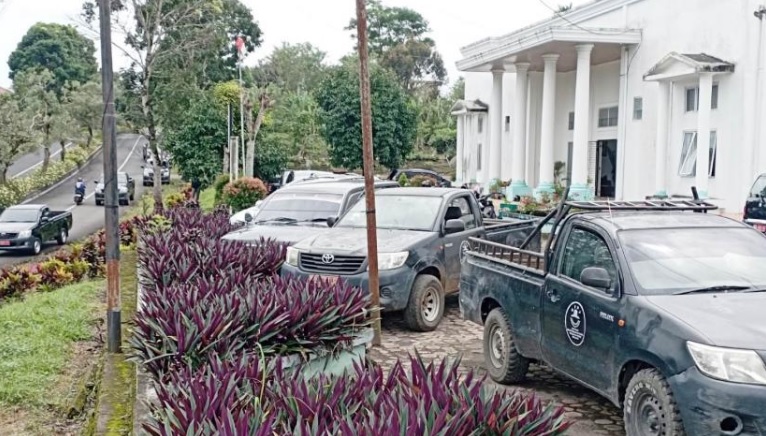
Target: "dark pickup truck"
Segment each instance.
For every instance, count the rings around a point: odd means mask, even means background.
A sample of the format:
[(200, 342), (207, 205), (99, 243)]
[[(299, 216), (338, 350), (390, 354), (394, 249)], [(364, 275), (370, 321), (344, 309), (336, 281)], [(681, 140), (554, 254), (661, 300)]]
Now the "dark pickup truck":
[(751, 187), (748, 197), (746, 201), (743, 213), (743, 219), (745, 223), (752, 226), (757, 230), (766, 234), (766, 174), (761, 174), (755, 181)]
[(67, 211), (52, 211), (45, 205), (29, 205), (18, 205), (7, 208), (0, 215), (0, 251), (21, 251), (33, 254), (40, 254), (44, 243), (51, 240), (56, 240), (59, 245), (65, 244), (72, 226), (72, 213)]
[(716, 207), (700, 201), (661, 201), (623, 202), (566, 202), (556, 211), (553, 236), (543, 253), (472, 239), (460, 283), (460, 306), (463, 317), (484, 326), (483, 351), (490, 377), (501, 384), (517, 384), (525, 378), (530, 362), (542, 362), (603, 396), (623, 409), (625, 430), (628, 436), (668, 435), (763, 435), (766, 429), (766, 237), (742, 223), (717, 215), (704, 213)]
[[(470, 236), (514, 245), (522, 243), (534, 228), (534, 222), (522, 221), (487, 222), (483, 220), (479, 207), (472, 193), (468, 190), (447, 188), (390, 188), (376, 192), (376, 212), (380, 301), (383, 311), (404, 311), (404, 318), (409, 328), (418, 331), (430, 331), (438, 326), (443, 316), (446, 295), (457, 292), (460, 275), (460, 267)], [(365, 202), (359, 201), (330, 229), (321, 234), (299, 242), (287, 250), (286, 262), (281, 271), (281, 275), (322, 276), (344, 280), (353, 285), (368, 288), (368, 274)]]

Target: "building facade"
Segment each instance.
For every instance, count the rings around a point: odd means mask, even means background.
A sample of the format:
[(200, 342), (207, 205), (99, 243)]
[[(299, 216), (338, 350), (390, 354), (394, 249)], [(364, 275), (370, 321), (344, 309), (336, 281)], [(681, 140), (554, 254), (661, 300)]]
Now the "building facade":
[(570, 196), (582, 199), (598, 197), (630, 200), (650, 196), (690, 196), (692, 187), (728, 212), (739, 212), (755, 175), (766, 171), (766, 117), (764, 63), (766, 14), (763, 0), (598, 0), (503, 36), (484, 39), (461, 49), (463, 58), (456, 64), (466, 77), (465, 99), (453, 107), (458, 124), (457, 182), (490, 185), (497, 180), (512, 181), (507, 193), (512, 197), (550, 193), (556, 181), (570, 186)]

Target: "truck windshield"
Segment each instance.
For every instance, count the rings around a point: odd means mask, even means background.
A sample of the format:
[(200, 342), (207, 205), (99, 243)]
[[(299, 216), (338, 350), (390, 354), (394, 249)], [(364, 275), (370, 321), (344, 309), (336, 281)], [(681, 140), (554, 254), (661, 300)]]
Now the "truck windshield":
[(758, 177), (751, 188), (750, 197), (766, 197), (766, 176), (762, 175)]
[(671, 294), (689, 290), (721, 286), (726, 287), (739, 286), (761, 288), (766, 285), (766, 238), (754, 230), (746, 228), (691, 228), (679, 229), (627, 230), (618, 234), (631, 271), (641, 293), (645, 295), (658, 295)]
[(9, 223), (20, 223), (37, 222), (38, 218), (39, 210), (35, 209), (14, 209), (6, 209), (0, 216), (0, 222)]
[(309, 221), (323, 219), (338, 215), (342, 199), (342, 195), (305, 193), (284, 193), (276, 192), (269, 200), (264, 203), (255, 217), (255, 222), (261, 222), (273, 220), (286, 221)]
[[(442, 203), (442, 197), (422, 196), (407, 196), (382, 195), (376, 197), (376, 220), (377, 228), (389, 229), (431, 231)], [(353, 206), (336, 225), (336, 227), (366, 227), (366, 206), (364, 201), (360, 201)]]

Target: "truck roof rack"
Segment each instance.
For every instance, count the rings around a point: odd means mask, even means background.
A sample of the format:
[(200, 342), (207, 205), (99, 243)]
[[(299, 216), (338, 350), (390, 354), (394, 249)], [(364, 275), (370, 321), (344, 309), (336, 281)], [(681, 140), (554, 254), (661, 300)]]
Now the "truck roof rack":
[(652, 200), (626, 201), (565, 201), (566, 205), (576, 209), (591, 211), (605, 211), (609, 210), (626, 211), (706, 211), (719, 209), (714, 204), (700, 200), (666, 199), (656, 199)]

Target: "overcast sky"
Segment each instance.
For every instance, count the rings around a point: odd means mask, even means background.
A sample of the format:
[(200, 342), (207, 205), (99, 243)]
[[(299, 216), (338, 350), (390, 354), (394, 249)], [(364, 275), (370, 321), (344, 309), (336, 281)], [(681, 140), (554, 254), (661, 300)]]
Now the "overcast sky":
[[(546, 5), (554, 8), (560, 4), (582, 4), (588, 0), (476, 0), (465, 2), (454, 0), (383, 0), (384, 4), (390, 6), (407, 6), (421, 13), (430, 23), (433, 37), (448, 69), (450, 82), (460, 76), (454, 64), (460, 57), (459, 48), (488, 36), (498, 36), (551, 16), (552, 12)], [(263, 33), (263, 45), (247, 60), (250, 64), (267, 55), (276, 46), (284, 42), (296, 43), (308, 41), (327, 53), (329, 62), (335, 61), (350, 51), (354, 46), (349, 32), (342, 30), (355, 13), (355, 0), (241, 0), (250, 8)], [(0, 86), (9, 87), (7, 59), (30, 26), (38, 22), (53, 22), (67, 24), (76, 24), (83, 0), (0, 0)], [(126, 59), (114, 50), (116, 68), (128, 65)], [(115, 42), (122, 39), (115, 34)]]

